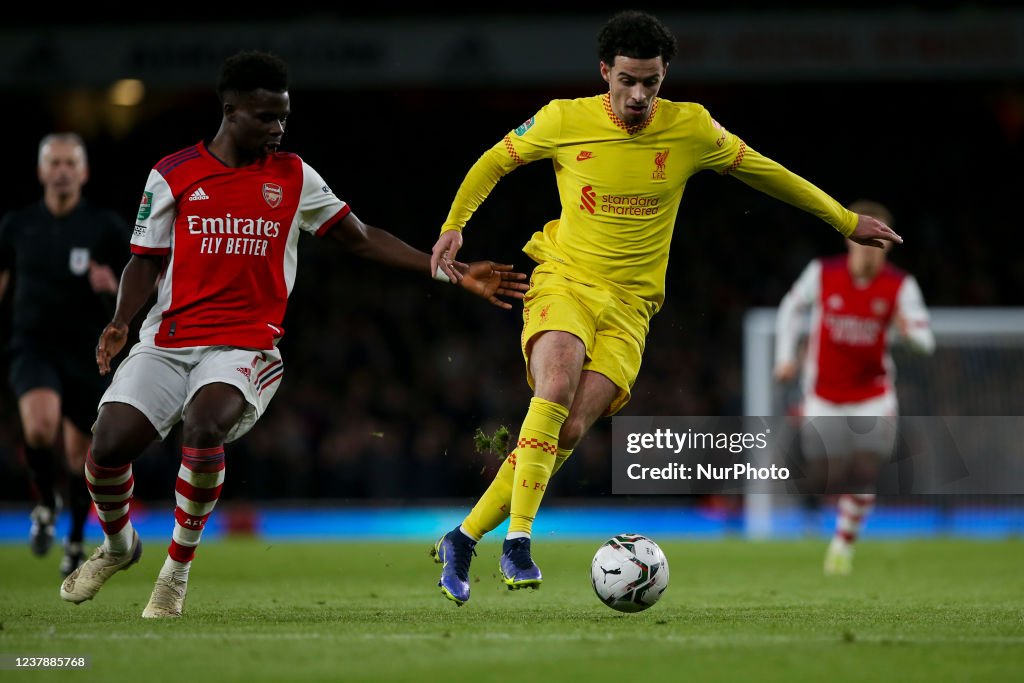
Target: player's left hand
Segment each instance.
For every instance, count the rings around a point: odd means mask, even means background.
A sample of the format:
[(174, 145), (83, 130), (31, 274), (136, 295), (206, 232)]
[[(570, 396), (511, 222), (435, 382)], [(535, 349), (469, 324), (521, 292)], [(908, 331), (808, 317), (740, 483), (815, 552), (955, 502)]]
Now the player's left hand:
[(498, 264), (491, 261), (479, 261), (467, 264), (456, 261), (454, 266), (462, 276), (458, 283), (463, 288), (487, 300), (493, 305), (506, 309), (512, 309), (512, 304), (497, 297), (505, 297), (522, 300), (530, 285), (522, 281), (528, 279), (526, 274), (514, 271), (512, 264)]
[(859, 244), (880, 248), (885, 246), (882, 240), (898, 244), (902, 244), (904, 240), (887, 225), (873, 217), (858, 213), (858, 221), (854, 231), (849, 237), (850, 240)]

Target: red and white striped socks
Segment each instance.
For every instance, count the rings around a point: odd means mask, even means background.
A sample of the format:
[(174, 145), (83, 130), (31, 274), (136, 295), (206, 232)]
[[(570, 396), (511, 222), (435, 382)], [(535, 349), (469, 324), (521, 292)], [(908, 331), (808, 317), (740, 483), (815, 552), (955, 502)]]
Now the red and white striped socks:
[[(175, 571), (186, 576), (207, 521), (221, 494), (225, 471), (224, 446), (203, 449), (184, 447), (175, 489), (176, 500), (174, 529), (162, 573)], [(109, 551), (116, 554), (126, 554), (130, 549), (134, 533), (130, 518), (130, 501), (135, 487), (131, 464), (117, 467), (103, 467), (96, 464), (90, 450), (87, 455), (85, 471), (88, 490), (95, 504), (99, 521), (105, 535), (105, 544)]]
[(168, 556), (162, 572), (187, 570), (193, 558), (207, 521), (221, 494), (225, 473), (224, 446), (203, 449), (183, 447), (183, 453), (175, 488), (176, 495), (175, 524), (171, 542), (168, 548)]
[(85, 470), (87, 486), (94, 502), (100, 524), (105, 536), (105, 545), (110, 552), (116, 554), (125, 554), (130, 550), (133, 534), (133, 528), (130, 521), (129, 508), (134, 486), (131, 464), (118, 467), (101, 467), (95, 463), (90, 449), (87, 453)]
[(837, 519), (834, 540), (838, 540), (847, 545), (854, 544), (863, 526), (865, 519), (871, 511), (874, 505), (876, 494), (844, 494), (839, 497)]

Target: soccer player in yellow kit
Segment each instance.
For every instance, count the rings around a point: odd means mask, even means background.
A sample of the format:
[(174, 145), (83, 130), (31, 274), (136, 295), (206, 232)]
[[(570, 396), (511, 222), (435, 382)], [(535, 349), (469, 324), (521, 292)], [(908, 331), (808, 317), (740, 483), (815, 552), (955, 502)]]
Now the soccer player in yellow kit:
[(531, 529), (549, 480), (597, 418), (614, 414), (626, 404), (638, 373), (650, 321), (664, 302), (665, 276), (673, 230), (686, 181), (701, 169), (734, 176), (750, 186), (815, 215), (852, 240), (881, 247), (881, 240), (902, 241), (889, 227), (874, 218), (853, 213), (811, 183), (757, 152), (717, 122), (701, 104), (664, 100), (657, 97), (676, 49), (675, 38), (657, 18), (640, 11), (624, 11), (612, 17), (597, 35), (600, 72), (610, 89), (600, 96), (551, 101), (481, 156), (463, 180), (432, 252), (432, 269), (438, 267), (456, 282), (459, 274), (448, 266), (462, 246), (462, 229), (505, 173), (543, 158), (552, 161), (562, 208), (561, 215), (532, 236), (523, 251), (537, 262), (524, 303), (521, 343), (533, 395), (514, 449), (465, 520), (435, 543), (435, 559), (444, 565), (439, 583), (443, 594), (460, 605), (470, 599), (468, 572), (476, 541), (511, 516), (499, 566), (503, 580), (510, 588), (539, 587), (543, 576), (531, 557)]

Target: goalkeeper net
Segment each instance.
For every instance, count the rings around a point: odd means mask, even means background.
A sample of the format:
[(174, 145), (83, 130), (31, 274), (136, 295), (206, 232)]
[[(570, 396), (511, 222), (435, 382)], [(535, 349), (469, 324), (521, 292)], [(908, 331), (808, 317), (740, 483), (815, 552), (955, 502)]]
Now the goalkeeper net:
[[(935, 353), (929, 356), (916, 354), (895, 342), (891, 346), (901, 416), (1024, 416), (1024, 308), (934, 308), (929, 310), (936, 339)], [(903, 511), (905, 533), (913, 532), (911, 520), (931, 520), (929, 527), (918, 531), (969, 533), (973, 535), (1019, 534), (1024, 528), (1024, 497), (1014, 495), (924, 496), (879, 500), (879, 505)], [(776, 308), (756, 308), (747, 312), (744, 322), (744, 414), (751, 416), (779, 416), (791, 414), (802, 399), (799, 380), (782, 385), (773, 379)], [(807, 532), (801, 497), (763, 493), (745, 496), (745, 519), (747, 534), (755, 539)], [(1007, 453), (1020, 453), (1021, 443), (1009, 442), (995, 445)]]

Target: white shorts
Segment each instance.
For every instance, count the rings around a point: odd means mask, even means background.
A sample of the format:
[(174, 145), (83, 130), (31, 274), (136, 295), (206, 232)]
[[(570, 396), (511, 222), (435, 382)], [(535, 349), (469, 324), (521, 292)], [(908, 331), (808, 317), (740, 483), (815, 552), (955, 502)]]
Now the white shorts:
[(202, 387), (214, 383), (224, 383), (238, 388), (250, 406), (226, 436), (226, 442), (234, 441), (249, 431), (266, 409), (280, 385), (283, 374), (283, 363), (278, 349), (263, 351), (222, 346), (193, 347), (177, 349), (157, 347), (150, 342), (138, 342), (116, 371), (108, 388), (100, 400), (100, 404), (119, 402), (133, 406), (147, 416), (162, 440), (182, 418), (191, 400)]
[(896, 396), (892, 391), (862, 402), (838, 404), (827, 401), (813, 394), (809, 394), (804, 398), (801, 444), (804, 455), (809, 458), (836, 457), (847, 457), (854, 452), (865, 452), (888, 456), (892, 451), (896, 443), (898, 406)]

